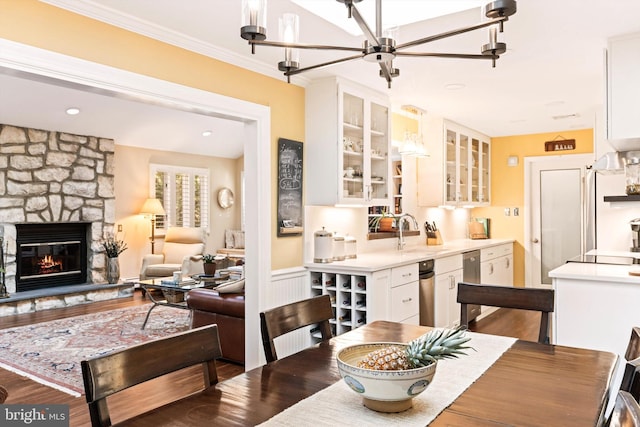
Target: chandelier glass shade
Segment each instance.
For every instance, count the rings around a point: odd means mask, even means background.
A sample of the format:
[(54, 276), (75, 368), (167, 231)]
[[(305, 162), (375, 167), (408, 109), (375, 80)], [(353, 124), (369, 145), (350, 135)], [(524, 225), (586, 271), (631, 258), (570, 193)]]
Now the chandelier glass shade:
[[(348, 18), (355, 20), (365, 37), (361, 47), (349, 46), (337, 46), (299, 43), (298, 39), (299, 21), (295, 14), (285, 14), (280, 21), (280, 41), (267, 40), (266, 18), (267, 0), (242, 0), (242, 18), (241, 37), (249, 42), (253, 54), (257, 45), (285, 48), (284, 60), (278, 63), (278, 68), (290, 80), (290, 76), (317, 69), (357, 59), (361, 59), (379, 64), (380, 69), (379, 74), (387, 81), (389, 88), (393, 78), (399, 76), (400, 70), (394, 67), (393, 62), (396, 57), (433, 57), (490, 60), (494, 68), (497, 59), (506, 51), (506, 44), (498, 41), (498, 34), (503, 31), (504, 24), (517, 10), (516, 0), (497, 0), (489, 2), (482, 8), (483, 18), (479, 23), (429, 36), (397, 45), (397, 28), (383, 31), (382, 24), (382, 0), (376, 0), (376, 15), (375, 30), (371, 29), (356, 6), (361, 0), (335, 0), (346, 5)], [(479, 54), (406, 51), (406, 49), (477, 30), (482, 28), (488, 28), (488, 43), (482, 45)], [(353, 53), (343, 58), (304, 67), (300, 67), (298, 49), (333, 50)]]
[(418, 129), (417, 133), (412, 133), (408, 131), (405, 131), (403, 140), (398, 143), (398, 154), (405, 155), (416, 157), (428, 157), (429, 153), (426, 147), (423, 135), (424, 128), (423, 117), (424, 110), (413, 105), (403, 105), (401, 109), (418, 121)]

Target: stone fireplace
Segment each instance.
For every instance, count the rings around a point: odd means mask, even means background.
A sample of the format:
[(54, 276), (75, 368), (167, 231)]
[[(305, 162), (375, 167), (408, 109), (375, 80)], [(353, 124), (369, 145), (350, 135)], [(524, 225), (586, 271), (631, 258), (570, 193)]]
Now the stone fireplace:
[[(85, 283), (94, 284), (106, 283), (106, 258), (101, 243), (105, 235), (113, 232), (115, 217), (114, 176), (114, 141), (109, 139), (13, 126), (0, 123), (0, 234), (6, 242), (6, 286), (9, 294), (51, 285), (56, 286)], [(34, 242), (33, 232), (28, 232), (27, 242), (21, 237), (18, 245), (18, 230), (30, 225), (59, 226), (59, 231), (49, 231), (44, 241)], [(81, 224), (85, 239), (67, 235), (69, 226), (75, 224)], [(40, 261), (37, 255), (50, 252), (51, 258)], [(27, 281), (24, 289), (17, 289), (16, 278), (20, 283)], [(60, 257), (70, 265), (59, 267)], [(35, 288), (29, 282), (33, 279), (39, 279)], [(72, 255), (78, 256), (71, 262)], [(39, 261), (43, 268), (37, 267)]]

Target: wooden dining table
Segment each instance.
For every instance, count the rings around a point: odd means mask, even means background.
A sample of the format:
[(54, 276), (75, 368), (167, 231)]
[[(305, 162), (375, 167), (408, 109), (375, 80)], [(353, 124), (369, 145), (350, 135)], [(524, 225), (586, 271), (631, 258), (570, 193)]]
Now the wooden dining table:
[[(536, 342), (517, 340), (485, 372), (432, 421), (432, 426), (590, 426), (597, 425), (604, 411), (618, 356), (612, 353), (579, 348), (540, 344)], [(347, 346), (360, 343), (385, 341), (407, 342), (427, 332), (432, 328), (385, 321), (376, 321), (301, 351), (222, 382), (211, 388), (130, 419), (118, 425), (127, 426), (203, 426), (207, 425), (250, 426), (260, 424), (302, 400), (340, 381), (336, 360), (337, 351)]]

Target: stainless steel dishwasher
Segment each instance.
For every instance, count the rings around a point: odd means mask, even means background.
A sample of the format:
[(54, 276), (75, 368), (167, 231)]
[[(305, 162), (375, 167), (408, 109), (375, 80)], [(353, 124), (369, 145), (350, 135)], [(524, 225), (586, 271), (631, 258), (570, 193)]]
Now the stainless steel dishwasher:
[(434, 326), (435, 318), (434, 310), (435, 300), (434, 261), (432, 259), (419, 262), (419, 309), (420, 325), (425, 326)]
[[(463, 253), (463, 282), (468, 283), (474, 283), (479, 284), (481, 279), (480, 250), (475, 250)], [(480, 305), (467, 305), (467, 315), (469, 321), (473, 320), (480, 314), (481, 310)]]

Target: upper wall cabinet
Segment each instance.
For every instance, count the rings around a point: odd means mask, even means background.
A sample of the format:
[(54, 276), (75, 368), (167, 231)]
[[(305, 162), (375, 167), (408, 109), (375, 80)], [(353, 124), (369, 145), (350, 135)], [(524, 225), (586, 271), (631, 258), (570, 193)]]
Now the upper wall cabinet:
[(356, 84), (342, 79), (330, 78), (315, 81), (306, 88), (306, 131), (305, 152), (307, 177), (306, 182), (306, 203), (310, 205), (390, 205), (390, 126), (389, 101), (385, 96), (369, 90)]
[(640, 108), (640, 32), (610, 39), (608, 44), (607, 61), (608, 76), (607, 81), (607, 137), (610, 141), (611, 145), (619, 151), (634, 149), (639, 145), (627, 140), (632, 139), (640, 142), (640, 120), (638, 120), (638, 112)]
[(418, 159), (418, 206), (475, 206), (488, 205), (490, 201), (490, 138), (487, 136), (450, 121), (427, 116), (425, 137), (430, 156)]

